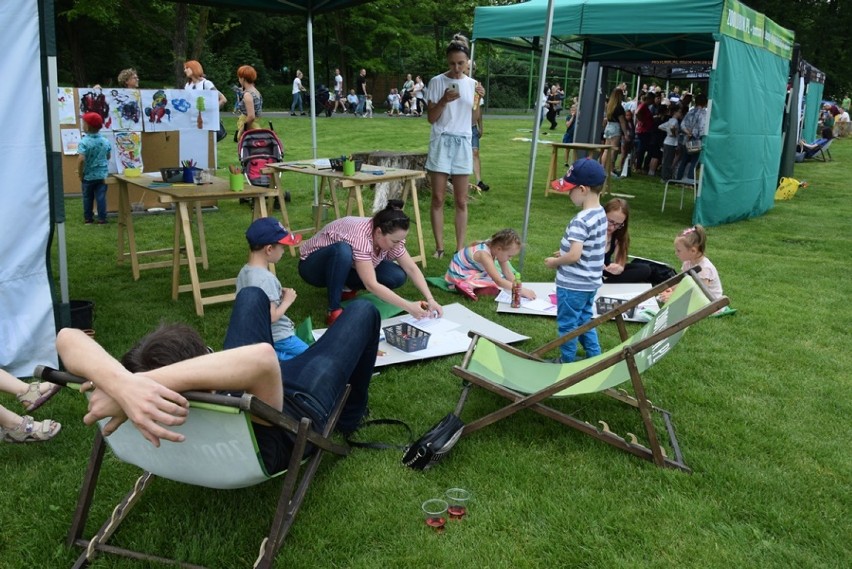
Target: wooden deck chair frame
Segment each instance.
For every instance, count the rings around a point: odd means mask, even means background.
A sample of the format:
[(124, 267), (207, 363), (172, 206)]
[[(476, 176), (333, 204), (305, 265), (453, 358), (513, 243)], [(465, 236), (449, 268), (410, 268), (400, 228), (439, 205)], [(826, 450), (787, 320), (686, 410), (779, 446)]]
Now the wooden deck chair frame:
[[(724, 297), (711, 301), (712, 296), (702, 282), (696, 276), (696, 268), (673, 277), (567, 334), (543, 345), (529, 353), (471, 331), (472, 342), (460, 365), (454, 366), (452, 372), (463, 380), (463, 389), (454, 413), (460, 416), (472, 387), (478, 386), (510, 400), (509, 404), (470, 422), (465, 426), (461, 436), (466, 436), (525, 409), (529, 409), (638, 457), (648, 460), (661, 467), (671, 467), (687, 472), (692, 471), (684, 462), (671, 419), (671, 413), (654, 405), (647, 399), (636, 357), (649, 348), (660, 347), (662, 357), (670, 347), (664, 340), (682, 332), (690, 325), (709, 316), (728, 305), (728, 298)], [(529, 393), (507, 387), (471, 370), (479, 342), (484, 340), (496, 346), (497, 350), (516, 357), (550, 366), (575, 365), (544, 363), (543, 355), (573, 338), (612, 319), (616, 322), (622, 344), (589, 361), (588, 365), (578, 364), (579, 369), (536, 391)], [(604, 394), (639, 410), (650, 447), (640, 444), (634, 434), (628, 433), (629, 441), (610, 431), (606, 422), (601, 421), (601, 429), (545, 404), (545, 400), (621, 363), (625, 363), (635, 395), (611, 387), (599, 390)], [(663, 325), (656, 318), (632, 336), (628, 334), (623, 314), (663, 291), (684, 281), (689, 278), (703, 297), (702, 307)], [(653, 422), (652, 411), (662, 415), (674, 457), (667, 456), (657, 436), (657, 430)], [(649, 325), (648, 335), (641, 337)], [(669, 305), (675, 300), (676, 290)]]
[[(269, 532), (259, 545), (259, 553), (253, 568), (264, 569), (271, 567), (303, 501), (324, 454), (328, 452), (342, 456), (348, 455), (349, 447), (335, 443), (328, 438), (336, 426), (349, 393), (348, 385), (321, 434), (311, 429), (311, 421), (304, 417), (299, 422), (279, 412), (252, 395), (244, 394), (241, 398), (200, 392), (187, 392), (182, 394), (190, 401), (191, 408), (244, 416), (246, 429), (250, 431), (248, 416), (255, 416), (296, 436), (287, 470), (270, 476), (266, 473), (259, 455), (254, 455), (266, 479), (283, 477), (282, 487)], [(106, 446), (118, 431), (106, 439), (98, 428), (80, 491), (73, 520), (67, 536), (66, 545), (82, 547), (84, 551), (73, 565), (74, 569), (86, 567), (98, 552), (109, 553), (131, 558), (200, 569), (201, 566), (106, 544), (156, 475), (145, 470), (98, 531), (89, 540), (83, 537), (103, 461)], [(33, 376), (78, 390), (85, 379), (43, 366), (38, 366)], [(309, 458), (301, 459), (308, 443), (314, 445), (316, 451)], [(126, 422), (119, 429), (131, 429), (141, 438), (132, 423)], [(194, 419), (191, 411), (186, 424)], [(163, 443), (177, 446), (186, 443)]]

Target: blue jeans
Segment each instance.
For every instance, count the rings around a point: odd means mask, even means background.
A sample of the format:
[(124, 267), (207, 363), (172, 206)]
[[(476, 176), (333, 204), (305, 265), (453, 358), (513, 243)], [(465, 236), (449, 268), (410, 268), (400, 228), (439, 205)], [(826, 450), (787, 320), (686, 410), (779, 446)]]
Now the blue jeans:
[[(595, 295), (595, 291), (579, 291), (571, 290), (561, 287), (557, 287), (557, 322), (559, 335), (564, 335), (589, 322), (592, 317), (592, 308)], [(577, 348), (577, 338), (583, 346), (587, 357), (598, 356), (601, 352), (596, 329), (593, 329), (564, 344), (560, 347), (562, 362), (568, 363), (575, 360)]]
[(106, 198), (107, 186), (103, 179), (91, 180), (83, 181), (82, 184), (84, 219), (87, 221), (93, 221), (93, 203), (96, 202), (97, 206), (99, 220), (105, 222), (107, 213)]
[(299, 112), (303, 112), (302, 96), (301, 92), (296, 92), (298, 93), (293, 94), (293, 99), (291, 105), (291, 113), (294, 113), (296, 106), (298, 106)]
[[(312, 420), (316, 430), (321, 431), (325, 426), (331, 413), (348, 383), (352, 387), (337, 428), (345, 433), (354, 431), (365, 413), (368, 401), (368, 391), (377, 354), (381, 318), (376, 308), (368, 301), (354, 301), (320, 339), (302, 354), (283, 362), (279, 361), (284, 387), (284, 411), (295, 418), (306, 416)], [(269, 314), (269, 299), (259, 287), (246, 287), (237, 294), (224, 343), (224, 349), (259, 343), (273, 344)]]
[[(316, 287), (327, 287), (328, 303), (328, 310), (334, 310), (340, 307), (341, 295), (345, 286), (353, 290), (358, 290), (366, 288), (353, 266), (353, 254), (351, 246), (344, 242), (339, 242), (313, 252), (306, 259), (299, 261), (298, 270), (303, 280)], [(391, 289), (400, 288), (406, 281), (407, 277), (403, 269), (395, 263), (385, 260), (375, 267), (375, 271), (378, 282)]]
[(682, 144), (683, 145), (679, 145), (681, 149), (681, 158), (675, 179), (679, 180), (684, 179), (695, 179), (695, 169), (701, 153), (700, 152), (691, 154), (686, 151), (686, 146)]
[(358, 103), (355, 110), (355, 114), (363, 114), (365, 109), (366, 99), (366, 95), (360, 94), (357, 95), (358, 99)]

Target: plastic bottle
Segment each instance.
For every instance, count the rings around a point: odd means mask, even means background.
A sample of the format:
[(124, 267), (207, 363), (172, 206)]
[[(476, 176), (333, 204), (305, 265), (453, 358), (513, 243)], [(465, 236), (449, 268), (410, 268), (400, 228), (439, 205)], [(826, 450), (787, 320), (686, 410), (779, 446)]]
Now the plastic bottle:
[(522, 286), (521, 281), (521, 277), (519, 273), (515, 271), (514, 276), (514, 281), (512, 286), (511, 295), (511, 308), (519, 308), (521, 305), (521, 290)]

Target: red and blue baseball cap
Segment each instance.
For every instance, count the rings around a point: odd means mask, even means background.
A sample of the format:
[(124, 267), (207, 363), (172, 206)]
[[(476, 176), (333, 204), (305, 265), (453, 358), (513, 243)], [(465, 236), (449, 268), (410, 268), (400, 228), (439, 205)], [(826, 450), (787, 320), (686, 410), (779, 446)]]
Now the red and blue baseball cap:
[(567, 191), (581, 185), (589, 187), (602, 186), (606, 179), (606, 174), (602, 165), (596, 160), (589, 158), (581, 158), (574, 162), (567, 172), (562, 181), (561, 187), (562, 191)]
[(302, 235), (290, 233), (275, 217), (266, 217), (255, 220), (249, 227), (246, 232), (246, 238), (250, 246), (255, 247), (278, 243), (286, 245), (298, 245), (302, 239)]

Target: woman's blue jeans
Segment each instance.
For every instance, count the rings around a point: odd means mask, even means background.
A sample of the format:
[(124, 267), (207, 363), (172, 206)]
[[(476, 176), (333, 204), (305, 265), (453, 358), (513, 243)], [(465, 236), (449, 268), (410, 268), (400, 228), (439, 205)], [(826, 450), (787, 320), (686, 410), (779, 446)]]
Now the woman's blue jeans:
[[(353, 254), (351, 246), (344, 242), (339, 242), (318, 250), (299, 262), (298, 271), (303, 280), (316, 287), (327, 287), (329, 311), (340, 308), (340, 301), (344, 286), (352, 290), (358, 290), (366, 288), (353, 266)], [(377, 281), (390, 289), (400, 288), (406, 281), (407, 277), (404, 270), (395, 263), (384, 260), (375, 267)]]
[[(284, 387), (284, 410), (294, 418), (309, 417), (320, 432), (325, 426), (333, 410), (348, 383), (352, 388), (337, 427), (342, 432), (349, 433), (357, 428), (366, 411), (368, 400), (368, 391), (377, 355), (381, 318), (376, 308), (368, 301), (354, 301), (317, 342), (310, 346), (308, 350), (292, 359), (279, 363)], [(246, 287), (237, 294), (224, 345), (225, 349), (260, 343), (273, 344), (269, 314), (269, 299), (259, 287)]]
[(293, 99), (291, 105), (291, 114), (295, 112), (297, 105), (299, 112), (303, 112), (303, 108), (302, 93), (298, 92), (292, 95)]

